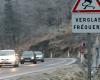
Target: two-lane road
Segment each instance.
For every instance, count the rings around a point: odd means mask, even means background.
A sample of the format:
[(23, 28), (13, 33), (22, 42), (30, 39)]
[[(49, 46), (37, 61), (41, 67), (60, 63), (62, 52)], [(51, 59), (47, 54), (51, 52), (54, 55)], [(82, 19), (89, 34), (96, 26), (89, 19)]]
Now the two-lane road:
[(4, 80), (16, 77), (23, 75), (27, 75), (32, 73), (33, 74), (40, 73), (42, 71), (48, 70), (54, 68), (64, 65), (69, 65), (76, 62), (76, 59), (72, 58), (55, 58), (51, 59), (49, 58), (44, 60), (46, 61), (42, 63), (43, 62), (39, 62), (36, 64), (26, 63), (22, 65), (21, 65), (17, 68), (9, 67), (5, 67), (5, 66), (1, 68), (0, 69), (0, 80)]

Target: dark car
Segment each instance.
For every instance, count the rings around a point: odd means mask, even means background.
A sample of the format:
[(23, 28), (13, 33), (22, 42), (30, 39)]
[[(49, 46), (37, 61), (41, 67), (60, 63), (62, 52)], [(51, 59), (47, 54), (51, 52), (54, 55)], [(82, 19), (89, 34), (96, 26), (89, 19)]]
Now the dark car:
[(26, 62), (33, 62), (31, 63), (36, 64), (37, 63), (36, 56), (33, 52), (34, 51), (23, 51), (21, 58), (21, 64), (24, 64)]

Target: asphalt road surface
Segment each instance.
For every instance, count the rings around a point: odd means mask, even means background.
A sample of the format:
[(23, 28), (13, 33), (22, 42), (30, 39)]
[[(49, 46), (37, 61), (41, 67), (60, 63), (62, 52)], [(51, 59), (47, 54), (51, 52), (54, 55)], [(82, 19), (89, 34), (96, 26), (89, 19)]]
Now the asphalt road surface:
[(41, 72), (42, 71), (48, 70), (51, 69), (52, 70), (54, 68), (64, 65), (68, 65), (72, 64), (76, 62), (76, 59), (72, 58), (54, 58), (52, 59), (48, 58), (44, 60), (46, 61), (44, 62), (38, 62), (37, 64), (27, 63), (21, 65), (20, 63), (20, 66), (18, 68), (14, 68), (10, 66), (4, 66), (0, 68), (0, 80), (7, 80), (11, 78), (15, 78), (22, 75), (34, 74), (34, 75)]

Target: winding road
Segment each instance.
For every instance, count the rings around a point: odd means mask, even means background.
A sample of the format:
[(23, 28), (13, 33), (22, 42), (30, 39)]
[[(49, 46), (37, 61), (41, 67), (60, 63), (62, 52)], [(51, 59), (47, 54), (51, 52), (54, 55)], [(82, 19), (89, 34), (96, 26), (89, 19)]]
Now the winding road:
[(32, 74), (34, 75), (46, 70), (53, 70), (51, 69), (56, 68), (63, 65), (69, 65), (74, 63), (78, 60), (77, 59), (71, 58), (55, 58), (49, 59), (51, 58), (47, 58), (46, 57), (45, 62), (41, 63), (43, 62), (39, 62), (36, 64), (26, 63), (21, 65), (20, 63), (20, 66), (18, 68), (14, 68), (10, 66), (4, 66), (0, 68), (0, 80), (10, 80), (11, 78), (15, 78), (19, 76), (25, 75)]

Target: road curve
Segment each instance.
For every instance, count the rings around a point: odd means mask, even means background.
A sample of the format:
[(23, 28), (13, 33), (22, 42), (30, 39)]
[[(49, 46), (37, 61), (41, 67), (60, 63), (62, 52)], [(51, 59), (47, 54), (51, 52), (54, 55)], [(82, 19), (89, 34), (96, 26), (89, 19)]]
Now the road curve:
[(42, 62), (38, 62), (37, 64), (26, 63), (22, 65), (19, 66), (21, 67), (16, 68), (4, 66), (5, 67), (0, 68), (0, 80), (8, 80), (6, 79), (10, 80), (8, 79), (16, 77), (23, 75), (32, 74), (30, 73), (34, 74), (33, 73), (35, 74), (40, 72), (43, 71), (58, 67), (64, 65), (68, 65), (72, 64), (76, 62), (76, 59), (72, 58), (54, 58), (52, 59), (49, 58), (45, 59), (45, 62), (41, 63)]

